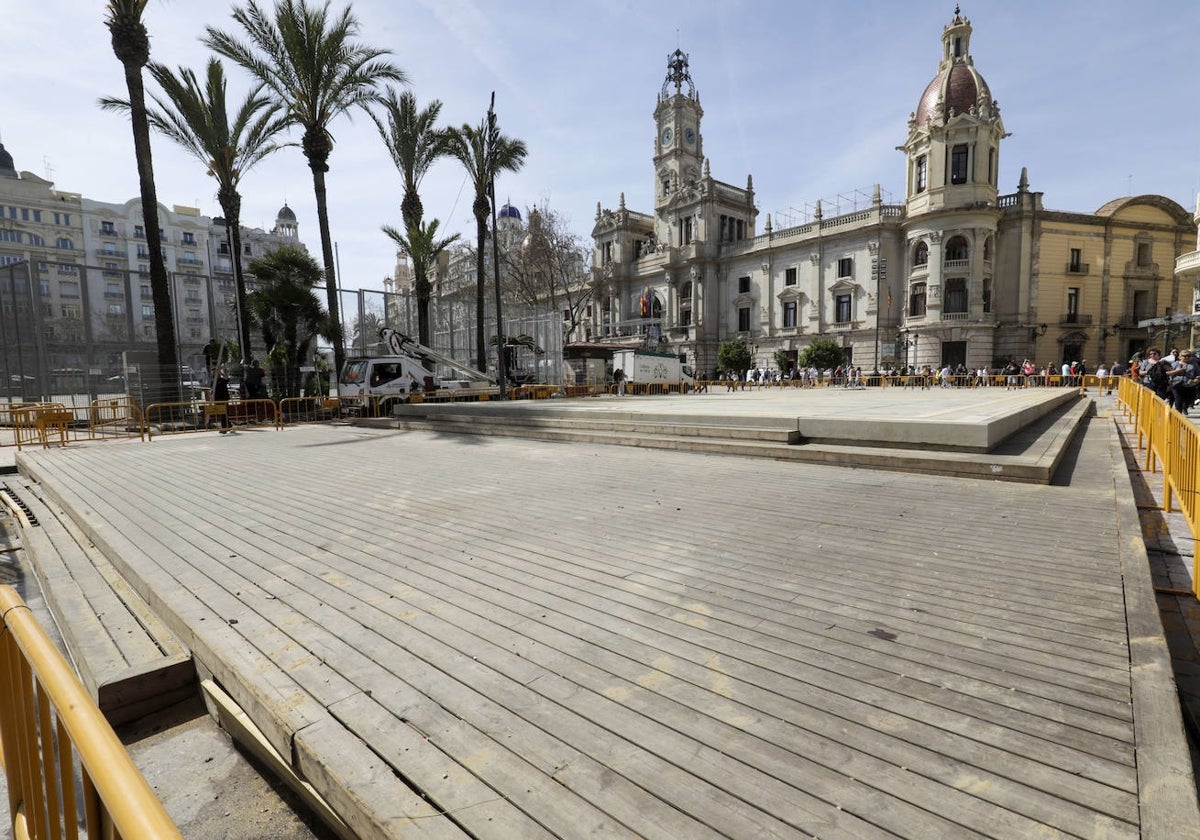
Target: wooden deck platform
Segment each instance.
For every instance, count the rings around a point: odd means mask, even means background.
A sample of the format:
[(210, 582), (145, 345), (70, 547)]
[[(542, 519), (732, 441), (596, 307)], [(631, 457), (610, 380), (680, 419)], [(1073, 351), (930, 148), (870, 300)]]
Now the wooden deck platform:
[(17, 466), (66, 509), (192, 653), (197, 669), (225, 689), (361, 837), (1091, 837), (1188, 836), (1197, 829), (1195, 791), (1166, 652), (1121, 452), (1110, 420), (1094, 419), (1080, 435), (1057, 483), (1039, 486), (618, 447), (339, 427), (247, 431), (20, 453)]

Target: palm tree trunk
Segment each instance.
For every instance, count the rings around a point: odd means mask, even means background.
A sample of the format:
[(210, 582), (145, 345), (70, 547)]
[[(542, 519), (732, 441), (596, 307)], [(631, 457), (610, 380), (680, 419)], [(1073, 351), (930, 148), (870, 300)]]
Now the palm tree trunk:
[(156, 190), (154, 179), (148, 120), (140, 65), (125, 61), (124, 69), (130, 104), (130, 110), (144, 224), (148, 240), (151, 288), (154, 307), (157, 350), (159, 370), (157, 394), (152, 389), (149, 399), (160, 402), (173, 402), (179, 400), (179, 370), (176, 345), (171, 287), (165, 264)]
[(242, 257), (242, 248), (240, 234), (240, 215), (241, 197), (234, 191), (232, 195), (218, 194), (218, 199), (226, 220), (227, 236), (232, 251), (237, 309), (239, 341), (242, 365), (247, 364), (251, 356), (250, 348), (251, 334)]
[(476, 212), (477, 236), (476, 265), (476, 344), (477, 350), (476, 359), (477, 369), (482, 373), (487, 373), (487, 346), (485, 342), (485, 264), (484, 251), (487, 234), (487, 217)]
[(324, 173), (327, 168), (323, 162), (317, 162), (310, 158), (310, 167), (313, 173), (313, 180), (326, 281), (330, 339), (333, 346), (335, 362), (335, 371), (340, 373), (345, 358), (332, 239), (330, 232), (327, 205), (327, 195)]

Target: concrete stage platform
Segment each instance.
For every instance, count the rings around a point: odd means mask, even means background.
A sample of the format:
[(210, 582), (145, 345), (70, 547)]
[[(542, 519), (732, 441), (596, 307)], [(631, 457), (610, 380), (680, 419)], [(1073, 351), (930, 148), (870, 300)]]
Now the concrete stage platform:
[(768, 387), (733, 392), (645, 397), (613, 396), (580, 399), (462, 403), (423, 403), (396, 407), (394, 418), (364, 421), (364, 425), (433, 430), (448, 433), (512, 436), (589, 443), (607, 443), (941, 474), (1048, 483), (1092, 404), (1075, 389), (1056, 388), (1009, 390), (1002, 388), (960, 389), (801, 389)]
[[(1039, 485), (627, 447), (342, 425), (202, 434), (20, 453), (17, 494), (38, 495), (104, 558), (77, 551), (73, 563), (109, 563), (191, 653), (198, 672), (230, 696), (359, 837), (591, 838), (934, 837), (1180, 837), (1200, 834), (1191, 765), (1121, 445), (1111, 418), (1084, 417), (1051, 484)], [(753, 424), (773, 396), (755, 394), (657, 400), (657, 407), (729, 414), (729, 425)], [(863, 415), (876, 400), (913, 413), (901, 393), (824, 394)], [(945, 422), (957, 393), (926, 393), (924, 412)], [(582, 402), (617, 412), (641, 403), (614, 399)], [(1026, 395), (991, 394), (1016, 411)], [(72, 577), (59, 565), (50, 587), (68, 586)]]

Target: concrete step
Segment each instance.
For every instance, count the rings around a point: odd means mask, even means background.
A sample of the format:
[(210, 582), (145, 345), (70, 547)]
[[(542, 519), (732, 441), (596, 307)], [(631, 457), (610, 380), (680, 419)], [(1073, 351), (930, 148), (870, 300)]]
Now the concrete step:
[(1087, 398), (1061, 402), (1054, 410), (1036, 417), (992, 451), (985, 453), (925, 447), (803, 442), (799, 432), (776, 427), (685, 423), (672, 423), (658, 419), (643, 421), (582, 413), (566, 416), (482, 414), (467, 412), (408, 413), (397, 418), (360, 421), (364, 424), (411, 430), (432, 430), (444, 433), (505, 436), (554, 441), (634, 446), (714, 454), (760, 457), (800, 462), (1048, 484), (1078, 430), (1093, 410), (1093, 401)]
[(191, 654), (83, 533), (65, 511), (44, 496), (36, 483), (15, 477), (0, 485), (0, 498), (12, 514), (28, 556), (69, 655), (82, 682), (114, 727), (168, 707), (197, 694), (198, 684)]

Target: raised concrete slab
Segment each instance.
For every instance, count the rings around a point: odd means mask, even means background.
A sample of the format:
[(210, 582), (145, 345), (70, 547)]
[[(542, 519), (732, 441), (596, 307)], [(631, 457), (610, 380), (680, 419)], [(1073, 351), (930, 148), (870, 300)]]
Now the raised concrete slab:
[(1181, 722), (1161, 666), (1161, 632), (1147, 578), (1130, 572), (1139, 559), (1118, 506), (1130, 503), (1112, 421), (1091, 420), (1071, 447), (1053, 487), (630, 448), (346, 427), (306, 427), (26, 453), (18, 461), (92, 535), (219, 683), (363, 838), (422, 835), (491, 837), (1096, 836), (1132, 838), (1168, 823), (1179, 837), (1200, 833)]
[(434, 418), (442, 416), (519, 419), (527, 424), (585, 417), (594, 423), (602, 419), (637, 423), (773, 429), (795, 435), (793, 442), (932, 448), (945, 451), (988, 452), (1030, 424), (1080, 398), (1077, 389), (1045, 388), (1010, 390), (1002, 388), (958, 389), (857, 389), (827, 388), (805, 389), (770, 387), (730, 392), (646, 397), (612, 396), (565, 400), (494, 401), (473, 403), (424, 403), (396, 407), (397, 418)]

